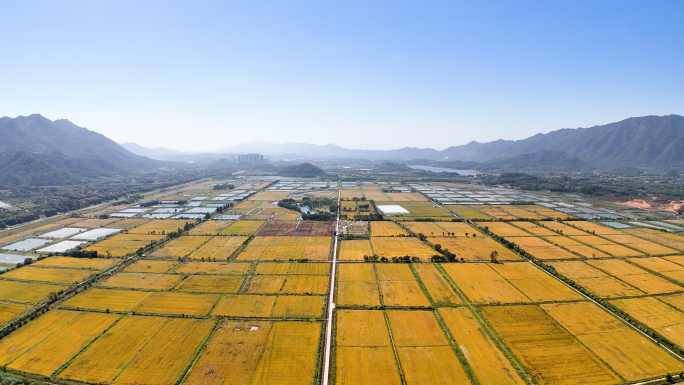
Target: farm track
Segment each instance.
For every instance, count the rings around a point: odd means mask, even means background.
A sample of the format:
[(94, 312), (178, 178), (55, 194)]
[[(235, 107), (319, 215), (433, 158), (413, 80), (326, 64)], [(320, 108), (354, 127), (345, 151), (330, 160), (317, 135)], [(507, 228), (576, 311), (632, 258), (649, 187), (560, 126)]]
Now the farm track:
[(324, 354), (324, 365), (323, 370), (322, 385), (328, 385), (330, 374), (331, 352), (332, 339), (333, 313), (335, 307), (334, 298), (334, 293), (336, 281), (336, 270), (337, 258), (338, 238), (339, 222), (340, 216), (341, 188), (338, 192), (338, 208), (337, 217), (335, 223), (335, 229), (332, 262), (330, 285), (328, 298), (329, 298), (326, 321), (325, 347)]

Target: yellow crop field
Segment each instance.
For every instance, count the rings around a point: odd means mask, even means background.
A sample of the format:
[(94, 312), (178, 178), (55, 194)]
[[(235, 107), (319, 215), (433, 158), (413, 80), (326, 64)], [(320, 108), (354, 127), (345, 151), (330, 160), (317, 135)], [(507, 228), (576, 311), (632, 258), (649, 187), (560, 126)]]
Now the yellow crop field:
[(17, 370), (49, 376), (70, 359), (75, 354), (119, 319), (120, 315), (101, 313), (81, 313), (75, 317), (67, 324), (43, 340), (12, 362), (8, 367)]
[(438, 226), (448, 232), (454, 233), (454, 236), (459, 237), (464, 237), (467, 232), (469, 237), (475, 234), (478, 236), (484, 236), (479, 230), (471, 226), (464, 222), (443, 221), (439, 222), (433, 222)]
[(0, 340), (0, 364), (4, 365), (12, 361), (45, 338), (51, 335), (80, 315), (81, 313), (72, 311), (58, 310), (51, 310), (25, 326), (17, 330)]
[(2, 278), (11, 279), (58, 283), (65, 284), (69, 284), (81, 281), (92, 274), (92, 271), (77, 269), (70, 269), (32, 266), (26, 266), (12, 270), (2, 275)]
[(147, 384), (173, 385), (178, 379), (188, 365), (190, 360), (199, 346), (214, 326), (214, 321), (197, 319), (196, 320), (175, 318), (168, 321), (160, 328), (158, 333), (154, 336), (116, 378), (113, 383), (130, 385)]
[(617, 243), (629, 246), (650, 255), (670, 254), (674, 254), (678, 253), (678, 250), (666, 247), (632, 235), (622, 234), (624, 235), (605, 235), (605, 237)]
[(174, 261), (150, 260), (138, 260), (126, 267), (123, 271), (130, 273), (164, 273), (168, 271), (178, 263)]
[(549, 248), (554, 246), (552, 245), (543, 238), (530, 236), (526, 237), (506, 237), (507, 240), (514, 243), (519, 246), (526, 248)]
[(538, 307), (533, 305), (519, 305), (515, 306), (495, 306), (480, 308), (483, 314), (523, 364), (539, 383), (570, 384), (586, 383), (597, 384), (608, 384), (621, 383), (620, 379), (585, 347), (542, 310)]
[(338, 265), (338, 277), (339, 281), (369, 281), (376, 282), (376, 276), (375, 269), (373, 264), (344, 263)]
[(684, 251), (684, 239), (681, 235), (668, 233), (664, 233), (661, 231), (654, 229), (647, 229), (641, 228), (639, 229), (625, 229), (624, 231), (642, 238), (664, 245), (671, 247), (680, 251)]
[(330, 237), (324, 237), (284, 236), (259, 236), (254, 238), (238, 256), (237, 260), (284, 260), (297, 259), (320, 260), (328, 260), (330, 255)]
[(380, 281), (379, 283), (383, 298), (383, 304), (387, 306), (404, 306), (408, 307), (423, 306), (430, 306), (429, 302), (423, 293), (420, 287), (416, 281)]
[(411, 222), (407, 221), (401, 223), (413, 232), (417, 234), (421, 233), (427, 236), (444, 236), (447, 231), (433, 222)]
[(386, 312), (393, 338), (394, 346), (399, 347), (432, 346), (448, 346), (449, 343), (444, 334), (432, 311), (417, 311), (395, 310), (390, 310)]
[(201, 385), (249, 384), (255, 372), (261, 356), (266, 346), (272, 328), (273, 322), (257, 321), (224, 321), (216, 330), (188, 377), (184, 384)]
[(98, 284), (98, 286), (139, 289), (160, 290), (168, 290), (175, 286), (183, 277), (179, 275), (167, 274), (137, 273), (119, 273)]
[(94, 218), (90, 218), (78, 222), (78, 227), (92, 228), (96, 228), (103, 227), (107, 225), (111, 224), (120, 220), (120, 218), (110, 218), (104, 219)]
[(453, 305), (462, 303), (461, 299), (442, 276), (434, 264), (414, 264), (413, 266), (436, 305)]
[(579, 259), (580, 257), (554, 245), (544, 240), (544, 238), (530, 237), (509, 237), (508, 240), (520, 246), (527, 252), (538, 259), (547, 260), (556, 260)]
[(400, 347), (396, 349), (404, 372), (407, 384), (462, 384), (470, 382), (456, 355), (450, 346), (428, 346), (424, 347)]
[(103, 289), (93, 288), (82, 292), (64, 302), (61, 307), (82, 309), (100, 310), (102, 311), (107, 310), (118, 312), (128, 312), (143, 300), (149, 296), (149, 292), (129, 290)]
[(418, 193), (389, 193), (386, 194), (391, 201), (406, 202), (411, 202), (413, 201), (420, 202), (427, 201), (425, 197)]
[(646, 294), (632, 286), (593, 267), (581, 261), (566, 261), (564, 262), (553, 262), (549, 263), (561, 274), (571, 279), (592, 292), (604, 298), (611, 298), (629, 296), (636, 296)]
[(511, 222), (511, 224), (521, 228), (529, 232), (538, 236), (553, 236), (558, 234), (544, 227), (539, 226), (545, 222), (540, 222), (540, 224), (537, 224), (533, 222), (521, 221), (514, 221), (516, 222)]
[(536, 302), (547, 301), (558, 301), (579, 300), (583, 299), (583, 297), (551, 276), (529, 263), (509, 263), (507, 264), (492, 264), (490, 266), (525, 295), (532, 300)]
[(132, 310), (136, 312), (159, 314), (174, 314), (197, 315), (206, 315), (220, 297), (215, 294), (198, 294), (167, 292), (153, 292)]
[(658, 257), (650, 257), (648, 258), (632, 258), (627, 260), (632, 263), (633, 263), (650, 270), (661, 273), (665, 272), (676, 271), (680, 271), (684, 270), (684, 266), (681, 265), (667, 259)]
[(288, 274), (293, 275), (330, 275), (331, 265), (328, 263), (293, 263), (288, 273)]
[(612, 255), (616, 257), (627, 257), (642, 256), (643, 253), (626, 247), (621, 245), (615, 244), (608, 245), (604, 244), (599, 245), (594, 245), (594, 247), (600, 250)]
[(526, 209), (531, 206), (527, 205), (522, 206), (520, 205), (508, 205), (500, 207), (500, 209), (505, 211), (521, 219), (525, 219), (538, 220), (548, 218), (544, 215), (541, 215), (532, 211)]
[(365, 185), (364, 188), (364, 193), (366, 197), (368, 200), (379, 201), (385, 201), (389, 200), (388, 196), (381, 191), (377, 190), (368, 190)]
[(211, 239), (189, 255), (188, 258), (193, 259), (202, 259), (211, 260), (228, 259), (248, 238), (244, 236), (231, 236), (229, 237), (215, 237)]
[(442, 266), (456, 284), (470, 300), (476, 303), (513, 303), (530, 302), (530, 300), (491, 268), (485, 264), (446, 264)]
[(473, 220), (486, 220), (493, 219), (488, 215), (483, 213), (477, 210), (472, 206), (460, 205), (453, 205), (449, 208), (461, 217), (466, 219)]
[(544, 221), (538, 223), (554, 231), (558, 234), (561, 234), (567, 236), (578, 236), (589, 235), (585, 231), (572, 227), (560, 222), (554, 221)]
[(502, 220), (513, 220), (518, 218), (514, 216), (503, 211), (496, 207), (487, 205), (483, 205), (478, 208), (478, 210), (492, 217)]
[(341, 198), (345, 200), (352, 200), (353, 198), (357, 198), (359, 199), (363, 197), (363, 193), (361, 191), (358, 187), (354, 187), (352, 188), (345, 188), (341, 190)]
[(328, 276), (313, 276), (291, 275), (287, 277), (281, 291), (282, 293), (297, 294), (326, 294), (330, 280)]
[(675, 295), (671, 295), (661, 296), (657, 298), (660, 299), (660, 300), (676, 308), (681, 311), (684, 311), (684, 294), (673, 294)]
[(321, 323), (299, 322), (276, 322), (271, 329), (266, 342), (266, 346), (255, 372), (252, 383), (265, 385), (270, 384), (279, 385), (312, 383), (316, 375), (316, 356), (321, 329)]
[(371, 228), (371, 232), (372, 236), (394, 236), (407, 235), (406, 231), (404, 230), (395, 223), (390, 221), (370, 221)]
[(37, 303), (46, 299), (49, 293), (59, 291), (65, 288), (64, 286), (29, 282), (13, 281), (4, 280), (0, 279), (0, 299), (28, 303)]
[(434, 245), (440, 245), (442, 249), (447, 250), (455, 254), (458, 259), (462, 258), (467, 261), (488, 261), (491, 259), (490, 255), (493, 251), (497, 251), (498, 255), (498, 261), (517, 261), (522, 259), (518, 255), (489, 238), (485, 237), (468, 238), (464, 237), (431, 237), (427, 240)]
[(639, 321), (654, 329), (675, 343), (681, 346), (684, 345), (684, 330), (681, 326), (684, 322), (684, 313), (653, 297), (642, 297), (640, 298), (621, 299), (609, 301), (612, 304), (626, 312)]
[(477, 377), (481, 383), (495, 383), (505, 385), (522, 385), (527, 383), (519, 377), (515, 370), (505, 356), (490, 339), (470, 310), (463, 307), (457, 308), (443, 308), (439, 309), (440, 316), (454, 338)]
[(563, 261), (561, 262), (549, 262), (548, 264), (555, 268), (557, 272), (569, 278), (574, 280), (578, 278), (597, 277), (604, 277), (608, 275), (600, 270), (581, 261)]
[(380, 306), (379, 289), (376, 281), (338, 281), (337, 286), (336, 304), (339, 306), (347, 306), (351, 305), (362, 306)]
[(159, 219), (157, 220), (153, 220), (129, 230), (129, 233), (134, 234), (166, 234), (177, 231), (178, 229), (182, 229), (186, 223), (189, 223), (189, 221), (168, 219)]
[(408, 265), (402, 264), (377, 264), (376, 267), (379, 282), (380, 281), (415, 281), (415, 278)]
[(321, 317), (323, 313), (324, 296), (298, 296), (290, 295), (288, 296), (279, 296), (273, 308), (272, 317), (283, 318), (300, 318)]
[(96, 383), (110, 383), (119, 372), (158, 331), (166, 321), (166, 318), (156, 317), (129, 316), (123, 318), (108, 330), (73, 361), (58, 377), (80, 381)]
[(343, 213), (346, 212), (356, 212), (356, 201), (355, 201), (344, 200), (340, 202), (340, 208)]
[(564, 223), (585, 231), (591, 233), (598, 235), (610, 235), (608, 234), (616, 235), (625, 234), (620, 231), (606, 226), (602, 226), (592, 222), (584, 221), (573, 221)]
[(479, 223), (480, 226), (484, 227), (488, 227), (491, 232), (496, 235), (506, 237), (530, 237), (530, 234), (522, 230), (507, 223), (503, 222), (488, 222), (486, 223)]
[(197, 249), (212, 238), (208, 236), (182, 236), (169, 242), (160, 248), (149, 254), (152, 256), (162, 258), (173, 258), (184, 257), (191, 253)]
[(234, 221), (228, 220), (208, 220), (210, 221), (205, 221), (199, 225), (194, 227), (187, 233), (190, 235), (217, 235), (225, 230), (234, 223)]
[(279, 201), (286, 198), (291, 194), (287, 191), (262, 191), (255, 195), (254, 198), (255, 199), (263, 201), (268, 201), (272, 202), (275, 201)]
[(654, 275), (640, 268), (621, 260), (589, 260), (587, 263), (610, 274), (648, 294), (660, 294), (684, 291), (684, 287), (676, 285), (664, 279)]
[[(444, 210), (442, 207), (434, 207), (434, 203), (423, 200), (424, 201), (406, 201), (399, 204), (400, 206), (409, 211), (410, 214), (402, 214), (398, 217), (405, 219), (418, 218), (450, 219), (454, 218), (453, 214)], [(393, 205), (398, 203), (388, 202), (374, 202), (378, 205)]]
[(193, 275), (182, 281), (175, 289), (179, 291), (197, 292), (216, 293), (237, 293), (243, 281), (243, 277), (239, 276), (204, 275)]
[(0, 325), (4, 324), (18, 316), (28, 310), (26, 305), (7, 302), (0, 302)]
[(219, 301), (217, 305), (212, 312), (212, 315), (218, 316), (241, 317), (269, 317), (271, 313), (276, 300), (276, 296), (252, 295), (224, 295)]
[(590, 259), (599, 258), (610, 258), (611, 256), (601, 251), (595, 249), (589, 246), (565, 246), (569, 250), (578, 253), (583, 256)]
[(109, 255), (117, 257), (121, 257), (136, 252), (138, 249), (143, 248), (153, 242), (164, 238), (164, 235), (130, 234), (117, 234), (112, 236), (86, 248), (87, 251), (97, 251), (99, 255)]
[(202, 274), (235, 275), (243, 275), (247, 273), (251, 265), (250, 263), (228, 262), (206, 262), (190, 261), (182, 264), (174, 270), (174, 272), (184, 274)]
[(684, 363), (680, 362), (646, 338), (594, 304), (589, 302), (568, 303), (540, 305), (541, 307), (566, 329), (625, 379), (631, 381), (658, 376), (672, 372), (678, 372), (684, 369)]
[(390, 336), (387, 328), (384, 313), (380, 310), (341, 310), (337, 312), (336, 343), (339, 346), (362, 347), (370, 347), (391, 346)]
[(371, 247), (370, 241), (366, 240), (344, 240), (340, 242), (340, 248), (339, 255), (338, 259), (342, 261), (362, 261), (364, 256), (373, 256), (373, 251)]
[(394, 257), (399, 257), (407, 255), (414, 257), (418, 257), (422, 259), (428, 259), (433, 255), (438, 254), (436, 251), (424, 244), (416, 238), (410, 237), (373, 237), (371, 240), (372, 247), (376, 255), (389, 258)]
[(287, 274), (291, 266), (291, 263), (273, 262), (259, 262), (255, 270), (255, 274), (260, 275), (282, 275)]
[(364, 347), (338, 346), (335, 353), (336, 373), (336, 385), (397, 385), (402, 384), (399, 374), (398, 366), (392, 348), (388, 346), (374, 347)]
[(241, 220), (235, 222), (226, 229), (219, 233), (221, 235), (226, 235), (230, 236), (239, 235), (246, 236), (253, 235), (266, 221), (252, 220)]
[(150, 221), (150, 220), (146, 219), (130, 218), (126, 218), (121, 220), (120, 220), (111, 224), (105, 226), (105, 227), (112, 228), (131, 229), (135, 227), (139, 226)]
[(100, 270), (113, 265), (120, 261), (116, 259), (92, 258), (74, 258), (68, 257), (55, 256), (47, 258), (34, 262), (33, 266), (50, 267), (58, 267), (76, 269), (81, 269)]
[(247, 293), (260, 294), (268, 294), (279, 293), (285, 281), (286, 276), (280, 275), (265, 275), (263, 276), (253, 276), (250, 281), (247, 289)]

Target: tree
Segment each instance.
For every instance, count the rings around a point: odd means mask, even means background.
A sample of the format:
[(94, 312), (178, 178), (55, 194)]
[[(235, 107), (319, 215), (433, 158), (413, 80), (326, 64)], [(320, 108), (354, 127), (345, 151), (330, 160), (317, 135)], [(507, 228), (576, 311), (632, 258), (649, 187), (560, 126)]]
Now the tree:
[(465, 232), (465, 237), (468, 237), (468, 232)]
[(492, 263), (498, 263), (497, 259), (498, 257), (498, 251), (495, 250), (490, 253), (490, 258)]

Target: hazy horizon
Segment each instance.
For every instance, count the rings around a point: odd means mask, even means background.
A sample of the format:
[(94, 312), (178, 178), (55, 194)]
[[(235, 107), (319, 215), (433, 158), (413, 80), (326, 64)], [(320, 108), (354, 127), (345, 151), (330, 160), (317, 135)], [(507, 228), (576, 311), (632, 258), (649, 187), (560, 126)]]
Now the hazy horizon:
[(87, 3), (69, 1), (57, 3), (4, 3), (0, 8), (8, 17), (0, 27), (6, 54), (0, 62), (3, 89), (0, 115), (15, 116), (38, 113), (50, 119), (65, 119), (118, 141), (182, 151), (211, 151), (251, 142), (335, 144), (350, 149), (445, 148), (474, 141), (517, 140), (563, 128), (591, 127), (638, 116), (684, 114), (684, 74), (681, 70), (684, 34), (684, 4), (677, 2), (468, 3), (352, 2), (341, 3), (145, 2)]

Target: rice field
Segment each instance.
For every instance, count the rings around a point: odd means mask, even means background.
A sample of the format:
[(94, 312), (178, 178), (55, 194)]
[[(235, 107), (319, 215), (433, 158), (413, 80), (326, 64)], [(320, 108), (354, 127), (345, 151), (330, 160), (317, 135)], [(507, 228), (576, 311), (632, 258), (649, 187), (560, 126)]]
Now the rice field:
[(633, 235), (676, 249), (679, 251), (684, 251), (684, 237), (678, 234), (664, 233), (661, 231), (653, 229), (642, 228), (638, 229), (625, 229), (624, 231)]
[(4, 280), (0, 279), (0, 299), (24, 303), (38, 303), (44, 301), (50, 293), (59, 291), (65, 288), (66, 286), (40, 283)]
[(229, 237), (216, 237), (212, 238), (189, 255), (188, 258), (202, 260), (227, 260), (248, 238), (244, 236), (231, 236)]
[(434, 303), (439, 306), (446, 306), (462, 304), (462, 302), (460, 298), (441, 274), (435, 264), (415, 264), (413, 267), (419, 276)]
[(499, 208), (508, 213), (521, 219), (525, 219), (538, 220), (547, 218), (545, 215), (541, 215), (534, 212), (525, 209), (530, 206), (527, 205), (507, 205)]
[(510, 224), (503, 222), (488, 222), (486, 223), (479, 223), (479, 225), (483, 227), (487, 227), (493, 234), (504, 237), (519, 237), (532, 236), (523, 230), (516, 227)]
[(18, 316), (28, 310), (27, 305), (15, 303), (7, 302), (0, 302), (0, 325), (4, 324)]
[(199, 225), (191, 229), (188, 233), (188, 235), (205, 235), (209, 236), (214, 235), (214, 236), (219, 234), (225, 230), (234, 223), (234, 221), (228, 220), (209, 220), (203, 222)]
[(405, 230), (404, 230), (395, 223), (390, 221), (370, 221), (371, 232), (372, 236), (378, 237), (397, 236), (408, 235)]
[(604, 298), (614, 298), (645, 295), (644, 292), (596, 268), (581, 261), (564, 261), (562, 262), (554, 262), (548, 263), (552, 266), (561, 274), (571, 279), (590, 291)]
[(677, 254), (678, 250), (673, 249), (632, 235), (623, 234), (621, 235), (605, 235), (605, 237), (617, 243), (631, 247), (650, 255)]
[(272, 311), (271, 317), (276, 318), (302, 318), (321, 317), (323, 312), (324, 297), (320, 296), (301, 296), (289, 295), (287, 296), (278, 296)]
[(380, 298), (379, 289), (373, 264), (340, 264), (338, 268), (338, 273), (336, 303), (339, 306), (376, 306), (380, 305)]
[(511, 224), (518, 227), (523, 229), (537, 236), (553, 236), (558, 234), (546, 228), (541, 226), (544, 222), (539, 222), (539, 224), (533, 222), (521, 221), (515, 221), (510, 223)]
[(566, 224), (577, 228), (591, 234), (600, 235), (618, 235), (625, 234), (620, 231), (606, 226), (602, 226), (592, 222), (584, 221), (572, 221), (570, 222), (563, 222)]
[(373, 256), (373, 251), (369, 240), (342, 240), (339, 245), (340, 250), (339, 253), (338, 260), (345, 261), (364, 261), (363, 256)]
[(162, 314), (173, 314), (194, 315), (199, 316), (208, 314), (210, 310), (217, 301), (220, 295), (215, 294), (196, 294), (172, 292), (154, 292), (141, 301), (138, 305), (132, 309), (137, 313)]
[(489, 266), (503, 277), (534, 302), (559, 301), (581, 300), (583, 297), (557, 280), (530, 263), (509, 263), (505, 264), (490, 264)]
[(550, 243), (545, 238), (529, 237), (508, 237), (507, 240), (514, 243), (533, 256), (533, 257), (544, 260), (566, 260), (579, 259), (581, 257)]
[(373, 251), (380, 257), (392, 258), (393, 257), (401, 257), (406, 255), (418, 257), (422, 259), (428, 259), (432, 256), (438, 253), (434, 250), (417, 239), (412, 237), (372, 237), (371, 240)]
[(428, 241), (434, 245), (440, 245), (442, 249), (447, 250), (455, 254), (458, 259), (462, 259), (468, 261), (491, 261), (490, 255), (494, 251), (498, 252), (497, 261), (518, 261), (522, 259), (521, 257), (490, 238), (482, 236), (483, 237), (429, 237)]
[(183, 278), (179, 275), (167, 274), (141, 273), (119, 273), (101, 282), (96, 286), (136, 289), (159, 290), (168, 290), (175, 286)]
[(478, 210), (490, 216), (500, 220), (513, 220), (518, 218), (496, 207), (488, 205), (483, 205), (479, 207), (478, 206)]
[(182, 236), (167, 243), (159, 249), (152, 252), (149, 256), (161, 258), (175, 258), (187, 256), (212, 238), (208, 236)]
[(10, 271), (2, 275), (2, 278), (29, 281), (47, 282), (63, 284), (70, 284), (82, 281), (84, 279), (92, 274), (92, 271), (76, 269), (70, 269), (32, 266), (25, 266), (20, 268)]
[(91, 251), (97, 251), (99, 255), (107, 256), (122, 257), (136, 252), (138, 249), (143, 248), (152, 242), (162, 240), (166, 236), (159, 234), (154, 235), (144, 234), (129, 234), (117, 234), (88, 247), (84, 250)]
[(289, 237), (267, 236), (259, 236), (254, 238), (238, 256), (236, 260), (296, 260), (300, 259), (317, 260), (328, 260), (330, 256), (331, 240), (327, 237), (305, 237), (293, 236)]
[(483, 304), (510, 303), (521, 303), (530, 302), (530, 299), (513, 286), (486, 264), (446, 264), (442, 266), (455, 283), (472, 302)]
[(239, 317), (246, 317), (265, 318), (270, 316), (277, 298), (276, 296), (254, 295), (223, 295), (212, 312), (212, 315), (220, 316)]
[(187, 222), (182, 220), (164, 219), (160, 219), (156, 220), (153, 220), (128, 230), (129, 234), (148, 234), (165, 235), (171, 232), (175, 232), (184, 227)]
[(175, 287), (175, 290), (189, 292), (218, 293), (237, 293), (243, 281), (243, 277), (239, 276), (206, 275), (205, 275), (192, 275), (185, 279)]
[(179, 263), (174, 261), (156, 260), (138, 260), (133, 263), (125, 268), (123, 271), (130, 273), (165, 273)]
[(223, 235), (234, 236), (236, 235), (245, 236), (253, 235), (266, 221), (254, 220), (240, 220), (232, 224), (226, 229), (220, 232), (219, 235)]
[(473, 207), (464, 205), (454, 205), (449, 208), (459, 216), (459, 217), (470, 220), (488, 220), (493, 219), (488, 215), (483, 213), (477, 210)]
[(65, 308), (70, 308), (105, 311), (108, 310), (115, 312), (128, 312), (151, 294), (147, 292), (132, 290), (125, 290), (107, 289), (93, 288), (80, 293), (64, 302), (61, 306)]
[(120, 261), (116, 259), (92, 258), (76, 258), (57, 256), (53, 256), (33, 263), (33, 266), (50, 267), (57, 267), (75, 269), (81, 269), (100, 270), (112, 266)]
[(250, 263), (228, 262), (209, 262), (189, 261), (182, 264), (173, 270), (175, 273), (186, 274), (205, 274), (228, 275), (243, 275), (247, 273), (251, 265)]
[(684, 287), (672, 283), (662, 278), (652, 274), (647, 271), (622, 260), (588, 260), (588, 264), (605, 272), (648, 294), (663, 294), (684, 291)]
[(681, 307), (681, 301), (678, 296), (668, 296), (664, 297), (646, 297), (611, 300), (611, 304), (626, 312), (639, 321), (653, 329), (680, 347), (684, 346), (684, 313), (677, 308), (669, 305), (678, 303)]

